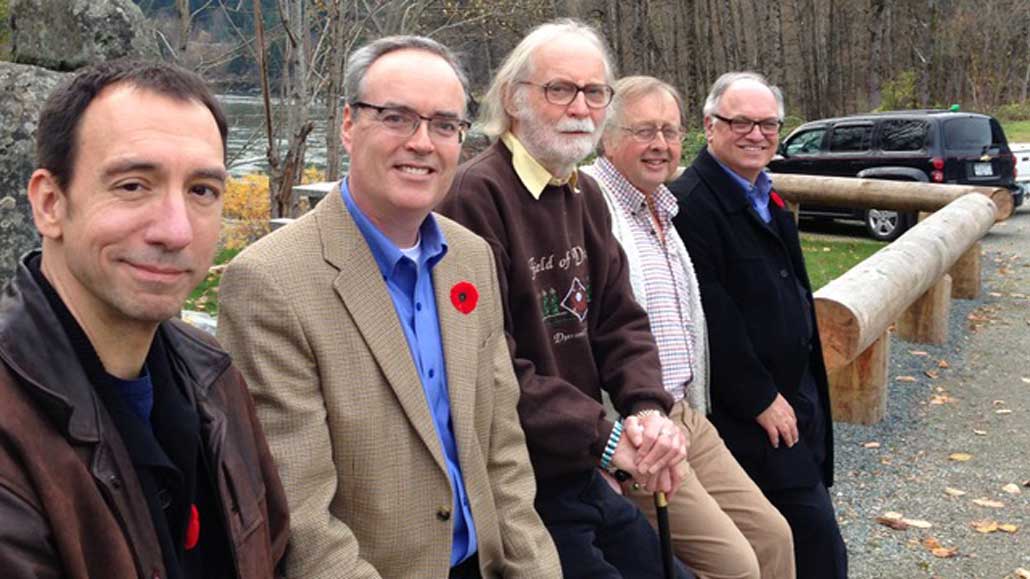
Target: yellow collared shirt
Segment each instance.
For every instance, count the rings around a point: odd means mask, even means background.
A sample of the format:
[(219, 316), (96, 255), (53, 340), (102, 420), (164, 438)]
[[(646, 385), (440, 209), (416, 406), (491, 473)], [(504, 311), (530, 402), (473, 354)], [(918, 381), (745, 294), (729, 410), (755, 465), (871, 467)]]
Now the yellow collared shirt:
[(567, 183), (572, 187), (574, 191), (578, 191), (577, 182), (578, 170), (573, 171), (569, 177), (563, 180), (556, 178), (533, 157), (515, 135), (507, 131), (500, 139), (512, 154), (512, 165), (521, 182), (535, 199), (539, 200), (543, 191), (548, 185), (561, 186)]

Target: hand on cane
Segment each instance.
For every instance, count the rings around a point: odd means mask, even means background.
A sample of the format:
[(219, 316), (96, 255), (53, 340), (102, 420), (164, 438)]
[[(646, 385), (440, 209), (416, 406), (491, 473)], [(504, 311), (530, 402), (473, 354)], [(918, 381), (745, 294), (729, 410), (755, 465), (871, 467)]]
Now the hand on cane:
[(672, 496), (682, 481), (678, 468), (680, 462), (686, 458), (687, 446), (686, 437), (673, 421), (657, 413), (643, 416), (630, 416), (624, 420), (625, 435), (636, 450), (635, 465), (635, 480), (644, 485), (645, 489), (654, 492), (660, 491)]

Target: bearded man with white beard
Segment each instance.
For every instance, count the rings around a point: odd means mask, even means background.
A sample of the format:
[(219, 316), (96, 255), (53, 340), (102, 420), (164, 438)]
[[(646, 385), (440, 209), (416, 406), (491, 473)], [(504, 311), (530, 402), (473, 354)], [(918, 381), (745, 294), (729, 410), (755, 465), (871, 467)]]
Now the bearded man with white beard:
[[(506, 58), (484, 100), (484, 132), (494, 141), (489, 149), (460, 167), (449, 194), (439, 209), (486, 239), (494, 253), (505, 316), (505, 330), (521, 390), (519, 413), (537, 480), (536, 508), (555, 542), (566, 578), (663, 577), (658, 537), (642, 512), (621, 494), (613, 476), (631, 477), (647, 490), (674, 493), (682, 481), (677, 467), (686, 455), (686, 438), (668, 417), (673, 400), (663, 386), (658, 352), (646, 315), (634, 298), (624, 252), (612, 234), (607, 207), (596, 182), (575, 168), (597, 146), (613, 95), (613, 70), (603, 41), (593, 28), (572, 20), (558, 20), (536, 27)], [(601, 393), (606, 390), (623, 421), (608, 420)], [(676, 577), (692, 577), (681, 565)]]

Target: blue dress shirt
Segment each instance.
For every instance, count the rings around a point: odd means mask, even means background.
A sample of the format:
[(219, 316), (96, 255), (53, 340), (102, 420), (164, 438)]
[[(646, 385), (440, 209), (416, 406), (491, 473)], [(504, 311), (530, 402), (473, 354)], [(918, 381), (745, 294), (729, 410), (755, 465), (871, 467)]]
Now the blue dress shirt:
[(761, 171), (758, 175), (753, 186), (750, 182), (716, 159), (717, 162), (728, 175), (737, 183), (741, 186), (747, 198), (762, 220), (766, 223), (770, 223), (771, 219), (771, 213), (768, 206), (772, 189), (772, 183), (765, 171)]
[(363, 236), (382, 274), (411, 352), (443, 451), (453, 491), (454, 518), (451, 565), (457, 565), (476, 552), (477, 542), (474, 524), (459, 462), (456, 442), (453, 431), (442, 341), (431, 270), (447, 253), (446, 241), (433, 215), (429, 214), (420, 227), (419, 235), (421, 252), (417, 264), (409, 258), (364, 215), (352, 199), (346, 178), (340, 182), (341, 195), (346, 206)]

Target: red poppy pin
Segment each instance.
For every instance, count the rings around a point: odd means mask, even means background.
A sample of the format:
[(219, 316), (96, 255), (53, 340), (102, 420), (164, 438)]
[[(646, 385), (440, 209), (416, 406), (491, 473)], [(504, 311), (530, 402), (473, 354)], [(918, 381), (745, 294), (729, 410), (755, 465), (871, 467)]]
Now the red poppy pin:
[(184, 544), (185, 550), (191, 550), (196, 547), (199, 540), (200, 528), (199, 512), (195, 504), (192, 504), (190, 510), (190, 514), (186, 529)]
[(462, 313), (466, 315), (470, 314), (476, 307), (479, 297), (477, 288), (471, 283), (466, 281), (461, 281), (453, 286), (450, 293), (450, 297), (453, 305), (457, 309)]
[(782, 198), (774, 191), (770, 191), (770, 198), (780, 209), (784, 208), (784, 202)]

